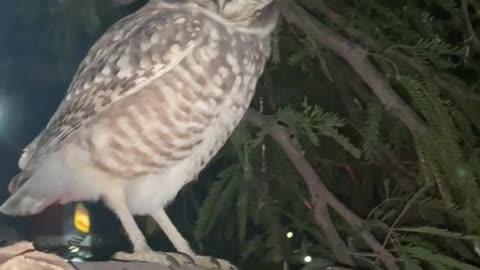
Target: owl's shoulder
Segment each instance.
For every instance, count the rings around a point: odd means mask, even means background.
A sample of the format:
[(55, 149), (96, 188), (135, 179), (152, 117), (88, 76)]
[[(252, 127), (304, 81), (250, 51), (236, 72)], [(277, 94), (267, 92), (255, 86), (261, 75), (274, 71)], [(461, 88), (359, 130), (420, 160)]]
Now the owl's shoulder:
[(113, 104), (130, 96), (138, 91), (170, 70), (189, 54), (193, 52), (194, 48), (201, 45), (207, 34), (205, 30), (204, 17), (193, 14), (187, 10), (178, 9), (173, 12), (166, 10), (158, 10), (154, 12), (148, 9), (143, 9), (121, 20), (108, 29), (104, 35), (93, 45), (79, 66), (67, 92), (59, 107), (49, 122), (37, 146), (47, 149), (51, 149), (56, 147), (76, 130), (89, 122), (92, 118), (96, 117)]

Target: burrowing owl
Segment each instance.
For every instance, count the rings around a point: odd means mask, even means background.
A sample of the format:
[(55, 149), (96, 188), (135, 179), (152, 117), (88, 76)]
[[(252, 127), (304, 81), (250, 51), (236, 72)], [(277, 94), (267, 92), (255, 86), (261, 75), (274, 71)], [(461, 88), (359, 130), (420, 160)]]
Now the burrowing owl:
[(277, 21), (278, 13), (272, 0), (150, 0), (146, 5), (133, 14), (117, 22), (96, 42), (80, 65), (64, 99), (44, 130), (28, 145), (19, 161), (20, 172), (11, 182), (9, 188), (13, 194), (0, 208), (1, 212), (12, 215), (30, 215), (38, 213), (54, 202), (63, 203), (80, 200), (103, 200), (117, 215), (131, 240), (135, 253), (146, 253), (150, 250), (132, 215), (152, 215), (179, 252), (194, 254), (186, 240), (181, 236), (164, 211), (165, 206), (172, 201), (181, 188), (195, 177), (224, 144), (247, 110), (270, 52), (270, 37)]

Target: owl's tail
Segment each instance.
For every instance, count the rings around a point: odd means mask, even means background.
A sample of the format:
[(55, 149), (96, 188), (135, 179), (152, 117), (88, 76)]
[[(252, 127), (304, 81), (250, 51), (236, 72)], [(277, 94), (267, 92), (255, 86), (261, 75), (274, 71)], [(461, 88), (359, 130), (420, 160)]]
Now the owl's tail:
[(0, 212), (8, 215), (17, 216), (24, 216), (37, 214), (41, 212), (50, 205), (58, 200), (64, 192), (65, 180), (65, 170), (62, 162), (55, 158), (47, 158), (36, 170), (30, 171), (26, 169), (13, 178), (9, 186), (12, 195), (0, 206)]
[(34, 196), (28, 195), (23, 192), (19, 192), (14, 194), (5, 202), (0, 206), (0, 212), (8, 215), (17, 216), (26, 216), (33, 215), (37, 214), (41, 212), (52, 203), (43, 198), (35, 198)]
[(51, 204), (44, 196), (37, 196), (40, 195), (32, 191), (28, 181), (31, 176), (23, 171), (16, 176), (12, 180), (9, 186), (9, 190), (13, 193), (9, 199), (3, 203), (0, 207), (0, 212), (8, 215), (17, 216), (24, 216), (37, 214), (41, 212)]

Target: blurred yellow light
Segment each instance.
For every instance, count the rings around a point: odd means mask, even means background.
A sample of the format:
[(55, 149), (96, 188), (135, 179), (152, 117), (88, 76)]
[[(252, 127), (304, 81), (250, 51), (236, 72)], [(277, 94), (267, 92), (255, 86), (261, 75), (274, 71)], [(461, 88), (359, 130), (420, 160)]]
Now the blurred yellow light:
[(293, 232), (287, 232), (286, 237), (290, 239), (291, 237), (292, 239), (294, 235)]
[(77, 203), (75, 207), (74, 220), (74, 224), (76, 229), (85, 234), (88, 234), (90, 231), (90, 218), (88, 210), (85, 208), (83, 204), (79, 203)]

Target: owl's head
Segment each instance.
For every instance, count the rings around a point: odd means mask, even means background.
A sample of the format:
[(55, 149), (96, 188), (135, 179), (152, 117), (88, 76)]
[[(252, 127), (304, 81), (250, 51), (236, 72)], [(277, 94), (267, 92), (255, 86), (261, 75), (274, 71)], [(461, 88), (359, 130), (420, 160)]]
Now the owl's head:
[(183, 7), (188, 6), (199, 6), (217, 16), (221, 16), (222, 18), (239, 26), (244, 27), (251, 27), (271, 29), (276, 23), (278, 16), (278, 11), (274, 4), (278, 0), (150, 0), (151, 3), (160, 7), (164, 5)]
[(212, 11), (220, 15), (226, 19), (232, 21), (242, 21), (252, 19), (259, 16), (261, 11), (277, 0), (150, 0), (151, 2), (162, 3), (177, 4), (181, 5), (190, 3), (194, 3), (199, 5)]
[(217, 2), (218, 12), (228, 19), (236, 20), (235, 19), (239, 20), (247, 18), (252, 16), (256, 13), (259, 13), (262, 9), (271, 4), (275, 0), (211, 0)]

